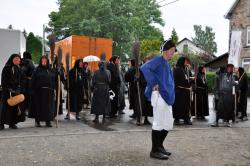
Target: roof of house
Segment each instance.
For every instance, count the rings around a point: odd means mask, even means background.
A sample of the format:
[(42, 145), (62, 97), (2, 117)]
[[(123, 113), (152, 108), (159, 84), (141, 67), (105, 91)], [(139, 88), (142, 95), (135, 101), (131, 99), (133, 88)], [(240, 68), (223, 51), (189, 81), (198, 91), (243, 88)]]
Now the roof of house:
[[(177, 45), (181, 43), (186, 40), (193, 44), (198, 48), (204, 51), (205, 53), (206, 51), (197, 44), (192, 41), (191, 40), (187, 38), (184, 38), (175, 45)], [(211, 55), (214, 59), (216, 56), (212, 54), (213, 55)]]
[(229, 53), (227, 52), (225, 53), (209, 62), (205, 64), (205, 66), (211, 68), (215, 69), (221, 67), (226, 67), (228, 63), (228, 61)]
[(199, 48), (201, 49), (203, 49), (199, 47), (198, 44), (194, 43), (194, 42), (187, 38), (183, 38), (182, 40), (177, 43), (177, 45), (181, 43), (186, 40), (187, 40)]
[(231, 16), (234, 10), (238, 4), (240, 0), (235, 0), (235, 2), (234, 2), (229, 10), (225, 16), (225, 18), (230, 19)]

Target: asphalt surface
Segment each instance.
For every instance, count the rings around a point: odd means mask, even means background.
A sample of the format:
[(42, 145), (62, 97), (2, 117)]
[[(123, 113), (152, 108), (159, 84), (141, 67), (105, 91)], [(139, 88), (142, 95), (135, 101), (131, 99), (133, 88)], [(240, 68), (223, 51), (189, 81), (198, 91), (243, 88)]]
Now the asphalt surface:
[[(28, 119), (23, 123), (18, 124), (19, 129), (15, 130), (6, 128), (4, 131), (0, 131), (0, 166), (30, 166), (34, 165), (41, 166), (48, 165), (57, 166), (85, 166), (92, 165), (96, 166), (141, 165), (181, 165), (190, 166), (195, 165), (199, 166), (236, 165), (250, 165), (250, 121), (241, 122), (234, 124), (231, 128), (225, 127), (213, 128), (209, 126), (214, 121), (214, 114), (212, 108), (212, 104), (210, 101), (210, 116), (203, 120), (193, 119), (193, 125), (189, 126), (175, 126), (173, 132), (172, 130), (164, 143), (168, 150), (173, 153), (166, 162), (149, 158), (149, 154), (151, 147), (151, 126), (135, 126), (135, 120), (128, 118), (132, 112), (126, 108), (124, 114), (115, 119), (109, 119), (103, 124), (100, 117), (100, 123), (96, 124), (92, 122), (94, 116), (89, 114), (89, 108), (82, 111), (80, 121), (76, 121), (73, 114), (70, 121), (64, 119), (66, 113), (63, 115), (59, 116), (59, 126), (50, 128), (44, 127), (38, 128), (34, 127), (34, 119)], [(250, 107), (248, 107), (248, 113), (250, 113)]]

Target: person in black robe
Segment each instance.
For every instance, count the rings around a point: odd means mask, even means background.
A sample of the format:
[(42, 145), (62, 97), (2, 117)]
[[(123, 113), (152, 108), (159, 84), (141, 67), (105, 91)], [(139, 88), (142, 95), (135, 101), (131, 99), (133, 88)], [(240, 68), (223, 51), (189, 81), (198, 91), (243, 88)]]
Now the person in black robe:
[(191, 125), (192, 125), (192, 123), (190, 119), (191, 113), (191, 87), (190, 72), (187, 68), (187, 67), (190, 63), (189, 59), (185, 57), (180, 57), (177, 62), (176, 66), (173, 71), (174, 80), (175, 84), (175, 96), (176, 96), (174, 105), (173, 106), (173, 116), (175, 120), (175, 124), (179, 124), (179, 120), (182, 119), (184, 120), (184, 124)]
[(242, 120), (248, 120), (247, 115), (247, 96), (248, 86), (247, 75), (244, 70), (244, 68), (240, 67), (239, 66), (238, 73), (238, 78), (239, 76), (238, 84), (239, 82), (238, 91), (238, 97), (237, 104), (238, 112), (242, 113), (241, 114), (238, 118)]
[(235, 122), (235, 96), (233, 93), (233, 86), (237, 86), (236, 80), (238, 79), (233, 76), (233, 71), (234, 67), (232, 64), (228, 64), (227, 66), (226, 73), (224, 73), (219, 81), (219, 95), (218, 106), (218, 110), (216, 118), (216, 125), (214, 126), (218, 126), (218, 123), (219, 119), (223, 119), (225, 126), (230, 127), (229, 120), (233, 120), (231, 121)]
[[(143, 124), (145, 125), (149, 125), (151, 124), (148, 119), (148, 117), (152, 117), (153, 115), (153, 108), (150, 101), (149, 101), (145, 95), (145, 91), (146, 89), (147, 83), (143, 74), (140, 69), (139, 85), (140, 89), (141, 104), (142, 108), (142, 116), (144, 116), (144, 120)], [(151, 58), (152, 58), (154, 57), (149, 57), (145, 59), (144, 60), (144, 64), (148, 62)]]
[(88, 63), (86, 62), (84, 62), (83, 73), (84, 90), (84, 92), (83, 104), (87, 105), (86, 106), (85, 108), (89, 109), (88, 108), (90, 104), (91, 98), (90, 79), (91, 81), (91, 72), (88, 67)]
[[(58, 100), (58, 98), (60, 102), (59, 103), (59, 110), (58, 114), (61, 115), (63, 114), (63, 100), (62, 87), (62, 83), (64, 86), (66, 81), (65, 74), (65, 70), (62, 63), (60, 66), (60, 68), (57, 67), (58, 61), (57, 63), (57, 58), (56, 56), (52, 67), (53, 79), (53, 89), (55, 89), (56, 93), (53, 95), (55, 95), (55, 99), (56, 99), (54, 103), (53, 102), (54, 116), (55, 118), (57, 114)], [(58, 90), (58, 75), (60, 78), (60, 94), (58, 92), (59, 88)], [(58, 95), (60, 95), (60, 99), (58, 96)]]
[[(76, 120), (80, 120), (79, 114), (81, 111), (83, 107), (84, 86), (83, 83), (83, 61), (84, 60), (80, 59), (76, 61), (74, 65), (74, 68), (69, 71), (69, 100), (70, 112), (75, 112), (76, 114)], [(67, 120), (70, 118), (68, 114), (67, 114), (65, 119)]]
[(115, 96), (111, 102), (111, 111), (109, 116), (110, 118), (114, 118), (117, 117), (118, 108), (119, 104), (119, 93), (121, 81), (120, 79), (119, 70), (118, 65), (119, 67), (120, 60), (119, 56), (113, 56), (110, 58), (110, 62), (108, 66), (107, 67), (111, 74), (111, 78), (110, 89), (114, 92)]
[(133, 114), (128, 117), (135, 119), (136, 119), (138, 113), (137, 112), (135, 101), (136, 99), (136, 89), (135, 74), (136, 74), (135, 61), (136, 60), (132, 59), (129, 62), (129, 68), (127, 72), (125, 74), (125, 81), (128, 82), (129, 87), (128, 90), (129, 105), (129, 109), (132, 109), (133, 110)]
[(40, 60), (39, 65), (35, 70), (32, 76), (31, 84), (32, 96), (31, 105), (31, 109), (29, 113), (29, 117), (35, 119), (35, 126), (37, 127), (41, 127), (40, 121), (41, 122), (46, 122), (46, 126), (48, 127), (52, 127), (51, 122), (53, 120), (54, 114), (53, 105), (54, 99), (53, 78), (52, 80), (53, 74), (50, 67), (49, 66), (49, 60), (46, 56), (42, 56)]
[(124, 74), (122, 70), (120, 68), (119, 72), (120, 80), (121, 80), (119, 92), (119, 97), (118, 101), (119, 101), (118, 107), (119, 115), (126, 114), (122, 111), (124, 110), (126, 106), (125, 101), (125, 85), (126, 87), (124, 79)]
[(225, 72), (225, 68), (224, 67), (220, 67), (218, 71), (216, 71), (214, 80), (213, 81), (213, 89), (214, 97), (213, 102), (215, 114), (215, 120), (211, 125), (211, 127), (218, 127), (218, 122), (219, 118), (217, 118), (218, 114), (219, 114), (218, 111), (219, 113), (218, 105), (220, 93), (220, 84), (222, 77)]
[[(196, 118), (200, 119), (204, 119), (206, 118), (204, 117), (209, 115), (208, 95), (208, 87), (206, 77), (206, 70), (205, 66), (200, 66), (198, 69), (198, 71), (196, 79), (196, 89), (193, 104), (194, 105), (192, 109), (192, 116), (196, 116)], [(196, 103), (196, 107), (195, 109), (195, 105)]]
[(24, 108), (22, 109), (26, 110), (30, 109), (30, 99), (31, 101), (30, 96), (31, 94), (30, 90), (30, 86), (31, 82), (32, 74), (35, 68), (34, 64), (32, 60), (31, 54), (29, 52), (25, 51), (23, 54), (23, 58), (21, 62), (21, 68), (24, 74), (24, 92), (25, 100), (23, 106)]
[(109, 70), (106, 70), (104, 61), (103, 61), (99, 63), (99, 70), (97, 70), (94, 74), (92, 81), (93, 85), (93, 93), (91, 109), (91, 114), (95, 114), (96, 117), (95, 118), (93, 122), (99, 122), (99, 115), (103, 115), (103, 122), (105, 122), (105, 116), (109, 114), (110, 112), (111, 107), (109, 89), (109, 85), (111, 81), (111, 76)]
[(2, 93), (0, 109), (0, 130), (4, 130), (4, 124), (8, 124), (10, 129), (16, 129), (18, 128), (16, 124), (19, 122), (21, 122), (25, 121), (25, 109), (24, 111), (22, 106), (23, 102), (15, 106), (9, 106), (6, 100), (10, 98), (10, 96), (15, 96), (19, 94), (23, 94), (24, 92), (24, 84), (23, 79), (24, 81), (24, 75), (19, 65), (20, 65), (21, 59), (20, 55), (16, 54), (12, 54), (2, 70), (1, 81), (2, 89)]

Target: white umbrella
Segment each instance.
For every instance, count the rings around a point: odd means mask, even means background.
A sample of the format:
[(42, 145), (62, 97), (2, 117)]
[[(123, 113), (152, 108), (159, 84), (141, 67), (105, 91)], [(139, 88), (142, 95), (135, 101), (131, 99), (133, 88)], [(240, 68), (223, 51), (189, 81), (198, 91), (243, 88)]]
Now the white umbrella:
[(90, 56), (87, 56), (83, 58), (83, 62), (96, 62), (100, 61), (100, 58), (96, 56), (92, 55), (88, 55)]

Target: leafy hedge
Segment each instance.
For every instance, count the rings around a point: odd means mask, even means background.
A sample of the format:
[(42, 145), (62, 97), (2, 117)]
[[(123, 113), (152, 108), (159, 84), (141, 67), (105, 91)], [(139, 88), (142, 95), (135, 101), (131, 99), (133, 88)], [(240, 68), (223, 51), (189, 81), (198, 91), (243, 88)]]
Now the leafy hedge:
[(214, 77), (215, 77), (215, 73), (213, 72), (207, 72), (206, 76), (208, 85), (208, 93), (213, 93), (212, 89), (213, 85)]
[[(209, 93), (213, 93), (212, 89), (213, 85), (213, 81), (215, 76), (215, 73), (213, 72), (208, 72), (206, 76), (208, 84), (208, 91)], [(247, 73), (248, 79), (248, 83), (250, 87), (250, 73)], [(250, 98), (250, 88), (249, 86), (248, 95)]]

